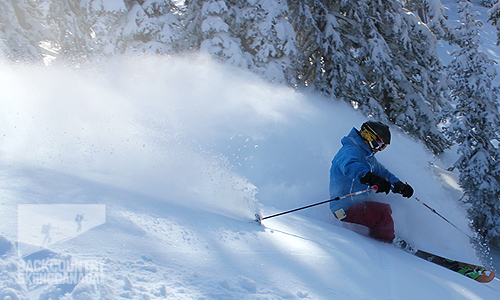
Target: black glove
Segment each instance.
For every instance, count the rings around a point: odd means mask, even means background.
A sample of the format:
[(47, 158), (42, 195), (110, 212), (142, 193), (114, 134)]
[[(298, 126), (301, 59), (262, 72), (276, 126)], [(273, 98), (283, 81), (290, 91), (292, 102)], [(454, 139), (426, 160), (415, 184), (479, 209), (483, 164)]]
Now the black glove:
[(403, 197), (410, 198), (413, 194), (413, 188), (409, 185), (400, 181), (394, 184), (393, 193), (398, 193), (403, 195)]
[(364, 177), (360, 179), (360, 182), (367, 185), (372, 186), (377, 186), (377, 193), (384, 192), (388, 194), (391, 188), (391, 183), (386, 179), (375, 174), (371, 172), (368, 172)]

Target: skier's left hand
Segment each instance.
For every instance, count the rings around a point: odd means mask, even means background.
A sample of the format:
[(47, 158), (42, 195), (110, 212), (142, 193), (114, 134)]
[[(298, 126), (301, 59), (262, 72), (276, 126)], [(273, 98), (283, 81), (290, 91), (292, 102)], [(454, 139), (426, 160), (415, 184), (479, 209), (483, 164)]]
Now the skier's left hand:
[(401, 181), (394, 183), (393, 193), (397, 193), (402, 194), (403, 197), (410, 198), (413, 194), (413, 188), (408, 184)]

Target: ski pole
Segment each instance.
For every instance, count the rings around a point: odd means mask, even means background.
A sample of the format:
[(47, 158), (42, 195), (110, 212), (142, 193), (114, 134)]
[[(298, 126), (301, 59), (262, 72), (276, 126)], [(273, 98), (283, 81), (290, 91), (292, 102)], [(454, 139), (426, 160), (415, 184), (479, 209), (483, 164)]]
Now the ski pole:
[(305, 209), (319, 205), (349, 197), (359, 195), (373, 190), (377, 190), (379, 188), (376, 186), (374, 186), (368, 189), (356, 192), (346, 195), (327, 200), (313, 204), (298, 208), (286, 211), (269, 216), (263, 217), (263, 218), (258, 214), (256, 214), (256, 222), (261, 223), (262, 220), (273, 218), (279, 216), (290, 213)]
[(458, 230), (464, 234), (472, 240), (476, 240), (476, 239), (472, 237), (468, 234), (459, 228), (443, 216), (440, 214), (434, 209), (416, 197), (414, 197), (416, 200), (422, 204), (427, 208), (440, 217)]

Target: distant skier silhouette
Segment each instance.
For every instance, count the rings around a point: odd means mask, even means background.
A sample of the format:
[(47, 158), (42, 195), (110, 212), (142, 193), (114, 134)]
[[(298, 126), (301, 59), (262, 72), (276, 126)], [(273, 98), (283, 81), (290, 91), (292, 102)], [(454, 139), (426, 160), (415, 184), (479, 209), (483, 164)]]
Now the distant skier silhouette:
[(75, 218), (75, 222), (76, 222), (78, 227), (77, 227), (76, 231), (79, 232), (81, 231), (82, 227), (82, 223), (84, 216), (83, 214), (77, 214)]
[(51, 224), (50, 223), (42, 225), (42, 228), (41, 233), (44, 234), (44, 238), (43, 245), (49, 244), (51, 241), (50, 232), (52, 228)]

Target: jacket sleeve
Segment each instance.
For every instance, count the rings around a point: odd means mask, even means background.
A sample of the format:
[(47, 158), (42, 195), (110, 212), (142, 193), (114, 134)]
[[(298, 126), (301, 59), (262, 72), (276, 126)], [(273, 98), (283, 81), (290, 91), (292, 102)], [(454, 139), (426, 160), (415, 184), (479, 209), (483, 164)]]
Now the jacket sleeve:
[(344, 175), (350, 178), (355, 179), (359, 182), (359, 180), (365, 176), (370, 171), (377, 175), (387, 179), (393, 184), (401, 180), (392, 173), (381, 164), (373, 157), (369, 164), (366, 159), (365, 154), (360, 152), (357, 148), (353, 147), (344, 147), (342, 150), (343, 153), (339, 156), (338, 166)]
[(393, 184), (401, 180), (397, 177), (387, 169), (381, 164), (377, 161), (376, 163), (376, 167), (374, 173), (382, 177), (387, 179)]
[(370, 170), (369, 165), (363, 162), (362, 156), (356, 148), (352, 147), (344, 147), (341, 151), (343, 152), (339, 157), (338, 165), (342, 173), (346, 176), (350, 178), (355, 179), (359, 182), (359, 180), (367, 174)]

